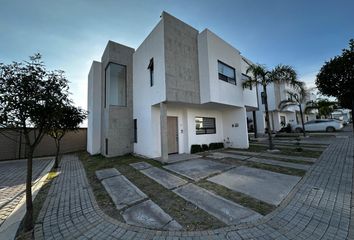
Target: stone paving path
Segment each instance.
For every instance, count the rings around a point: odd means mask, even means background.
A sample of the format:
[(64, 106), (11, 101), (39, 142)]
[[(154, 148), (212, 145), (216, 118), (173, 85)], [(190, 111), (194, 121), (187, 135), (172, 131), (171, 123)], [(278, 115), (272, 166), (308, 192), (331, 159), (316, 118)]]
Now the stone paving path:
[(226, 199), (207, 190), (190, 183), (172, 191), (174, 192), (186, 200), (192, 203), (210, 214), (214, 216), (226, 224), (230, 225), (257, 219), (263, 217), (259, 213)]
[(156, 231), (128, 225), (117, 221), (107, 216), (99, 209), (87, 179), (82, 165), (75, 155), (64, 157), (61, 163), (61, 174), (53, 182), (46, 200), (36, 224), (34, 233), (36, 239), (341, 239), (347, 239), (349, 228), (351, 212), (351, 196), (353, 173), (353, 138), (348, 139), (334, 139), (311, 169), (290, 194), (275, 211), (260, 220), (214, 230), (193, 232), (181, 231)]
[[(26, 168), (27, 160), (13, 160), (9, 161), (0, 162), (0, 228), (3, 223), (6, 219), (12, 212), (24, 196), (25, 192)], [(40, 174), (50, 162), (53, 159), (49, 158), (43, 159), (34, 159), (33, 164), (33, 180), (36, 180)]]
[(208, 181), (213, 182), (226, 187), (234, 191), (239, 192), (246, 194), (255, 198), (276, 206), (287, 196), (292, 189), (298, 182), (302, 177), (288, 175), (269, 171), (261, 169), (247, 167), (245, 166), (240, 166), (220, 174), (207, 179)]

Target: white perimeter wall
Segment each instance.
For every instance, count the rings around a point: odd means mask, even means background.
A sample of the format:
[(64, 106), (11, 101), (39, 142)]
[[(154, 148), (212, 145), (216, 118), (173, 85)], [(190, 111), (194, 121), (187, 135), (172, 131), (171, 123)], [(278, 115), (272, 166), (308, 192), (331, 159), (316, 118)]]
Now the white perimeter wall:
[(91, 66), (90, 71), (88, 77), (88, 117), (87, 140), (87, 151), (91, 154), (100, 154), (101, 138), (101, 121), (102, 107), (101, 103), (102, 95), (101, 97), (102, 90), (101, 92), (102, 87), (101, 74), (101, 63), (94, 61)]

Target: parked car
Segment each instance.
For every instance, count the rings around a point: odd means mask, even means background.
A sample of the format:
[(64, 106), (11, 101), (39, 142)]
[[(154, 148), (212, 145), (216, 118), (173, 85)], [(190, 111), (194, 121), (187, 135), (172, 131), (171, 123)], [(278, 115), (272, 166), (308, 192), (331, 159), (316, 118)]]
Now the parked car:
[[(309, 121), (305, 123), (305, 130), (309, 132), (321, 131), (332, 132), (337, 131), (342, 129), (344, 125), (343, 122), (335, 119), (319, 119), (315, 120)], [(301, 132), (303, 131), (301, 123), (297, 125), (295, 125), (293, 129), (294, 129), (295, 132)]]

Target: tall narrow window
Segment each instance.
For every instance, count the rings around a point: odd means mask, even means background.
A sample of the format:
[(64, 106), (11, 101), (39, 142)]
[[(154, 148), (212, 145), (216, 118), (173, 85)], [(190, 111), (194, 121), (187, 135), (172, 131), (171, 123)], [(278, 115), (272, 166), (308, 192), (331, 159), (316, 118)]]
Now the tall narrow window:
[(134, 119), (134, 143), (137, 143), (137, 119)]
[[(251, 79), (251, 77), (247, 75), (242, 73), (242, 80), (243, 82), (247, 81)], [(252, 84), (249, 85), (249, 90), (252, 90)]]
[(106, 90), (106, 101), (107, 101), (109, 105), (122, 106), (126, 106), (126, 66), (114, 63), (109, 63), (105, 71), (106, 81), (105, 80)]
[(236, 78), (235, 69), (232, 67), (220, 61), (218, 61), (218, 76), (219, 80), (220, 80), (236, 85)]
[(150, 79), (150, 86), (153, 86), (154, 84), (154, 63), (153, 58), (151, 58), (148, 66)]

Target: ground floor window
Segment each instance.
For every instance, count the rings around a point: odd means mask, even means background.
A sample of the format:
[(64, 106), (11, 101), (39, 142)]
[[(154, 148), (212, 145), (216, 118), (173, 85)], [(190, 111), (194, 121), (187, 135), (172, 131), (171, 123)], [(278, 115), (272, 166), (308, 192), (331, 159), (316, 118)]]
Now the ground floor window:
[(208, 134), (214, 134), (216, 133), (216, 129), (215, 118), (205, 117), (197, 117), (195, 118), (196, 126), (196, 133), (197, 135)]

